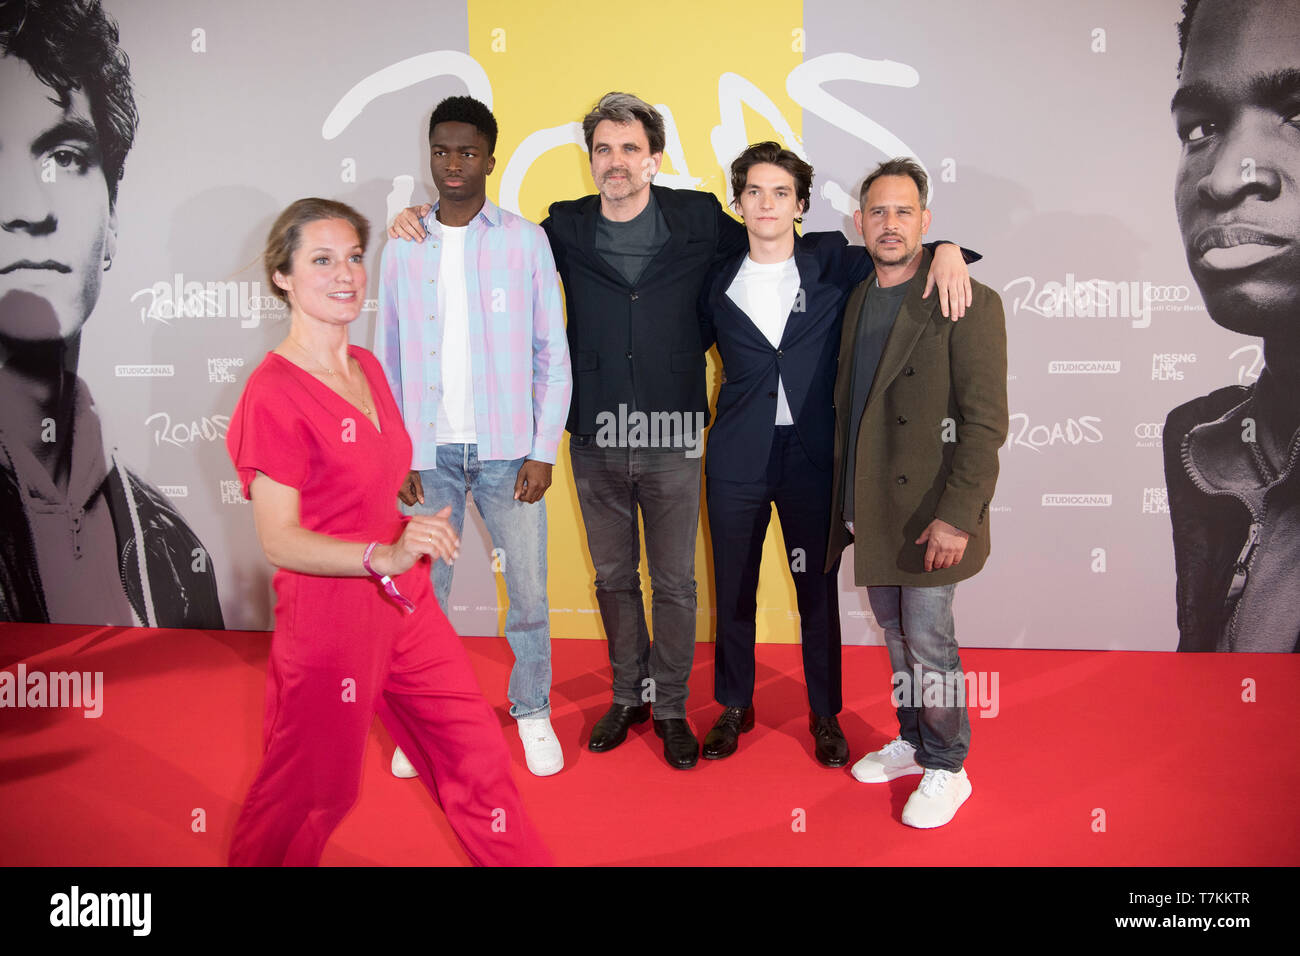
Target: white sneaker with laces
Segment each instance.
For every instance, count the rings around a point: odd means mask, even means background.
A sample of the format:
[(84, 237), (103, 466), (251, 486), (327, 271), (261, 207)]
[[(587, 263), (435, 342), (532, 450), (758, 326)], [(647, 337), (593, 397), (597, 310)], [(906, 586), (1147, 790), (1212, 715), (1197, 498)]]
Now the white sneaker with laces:
[(902, 812), (902, 823), (917, 828), (934, 828), (942, 826), (951, 821), (957, 810), (971, 795), (972, 787), (964, 768), (956, 773), (940, 769), (929, 768), (924, 771), (923, 779), (908, 800)]
[(400, 778), (413, 778), (418, 776), (418, 772), (413, 766), (402, 750), (398, 746), (395, 750), (391, 763), (391, 771), (394, 776)]
[(548, 776), (559, 772), (563, 767), (563, 754), (561, 746), (549, 720), (549, 715), (535, 718), (522, 718), (517, 721), (519, 733), (524, 746), (527, 766), (531, 773), (538, 776)]
[(852, 766), (852, 776), (860, 782), (876, 783), (885, 782), (910, 774), (923, 774), (925, 769), (915, 762), (915, 748), (900, 736), (877, 751), (867, 754)]

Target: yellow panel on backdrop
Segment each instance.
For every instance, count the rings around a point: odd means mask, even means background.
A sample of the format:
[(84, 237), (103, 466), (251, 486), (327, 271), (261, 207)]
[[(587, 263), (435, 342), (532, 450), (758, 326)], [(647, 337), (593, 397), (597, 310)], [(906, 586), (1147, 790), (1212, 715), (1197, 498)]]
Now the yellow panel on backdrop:
[[(500, 202), (504, 177), (513, 169), (506, 202), (517, 194), (519, 212), (539, 223), (551, 202), (595, 193), (585, 149), (577, 144), (543, 147), (563, 140), (563, 126), (579, 122), (602, 94), (613, 89), (634, 93), (654, 104), (667, 107), (680, 140), (680, 162), (672, 158), (672, 130), (660, 177), (689, 176), (726, 203), (726, 171), (715, 155), (710, 134), (720, 122), (719, 79), (734, 73), (761, 91), (796, 136), (801, 132), (801, 112), (785, 92), (786, 76), (803, 59), (802, 4), (799, 0), (757, 0), (741, 5), (713, 5), (675, 0), (647, 5), (615, 5), (579, 0), (560, 6), (516, 0), (471, 0), (468, 5), (469, 52), (489, 74), (500, 131), (496, 171), (487, 184), (492, 199)], [(568, 461), (566, 438), (548, 495), (549, 573), (552, 633), (558, 637), (603, 637), (595, 604), (594, 577)], [(759, 596), (758, 640), (797, 642), (797, 615), (780, 533), (775, 522), (766, 542)], [(695, 567), (699, 600), (697, 639), (712, 640), (713, 583), (703, 514)], [(756, 110), (744, 108), (745, 142), (781, 138), (777, 128)], [(716, 396), (719, 381), (716, 357), (709, 355), (710, 394)], [(643, 582), (649, 607), (649, 581), (643, 562)], [(557, 132), (535, 137), (520, 150), (526, 139), (549, 129)], [(504, 587), (497, 585), (504, 606)]]

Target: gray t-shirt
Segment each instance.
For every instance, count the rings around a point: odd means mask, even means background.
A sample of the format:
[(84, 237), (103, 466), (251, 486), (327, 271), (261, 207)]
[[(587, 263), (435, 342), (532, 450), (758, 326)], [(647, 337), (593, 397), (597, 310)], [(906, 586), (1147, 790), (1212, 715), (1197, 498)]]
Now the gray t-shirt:
[(845, 521), (854, 521), (854, 505), (853, 482), (855, 476), (858, 434), (862, 415), (887, 341), (910, 284), (905, 282), (886, 288), (879, 287), (873, 279), (865, 297), (859, 316), (851, 382), (850, 427), (844, 463), (845, 472), (843, 517)]
[(649, 263), (668, 241), (670, 232), (652, 193), (648, 205), (636, 217), (625, 222), (612, 221), (602, 215), (598, 217), (595, 241), (596, 250), (601, 257), (620, 272), (629, 284), (634, 284)]

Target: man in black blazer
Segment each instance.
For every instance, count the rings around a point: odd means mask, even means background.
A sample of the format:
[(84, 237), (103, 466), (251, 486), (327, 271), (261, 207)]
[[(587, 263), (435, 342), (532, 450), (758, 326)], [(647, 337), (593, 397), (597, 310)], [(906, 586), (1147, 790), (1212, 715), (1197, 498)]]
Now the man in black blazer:
[[(837, 564), (827, 572), (822, 569), (831, 503), (834, 434), (833, 396), (844, 301), (851, 289), (871, 273), (872, 264), (863, 247), (850, 247), (842, 233), (796, 234), (794, 227), (809, 205), (812, 166), (773, 141), (749, 146), (731, 166), (733, 193), (747, 230), (748, 253), (738, 253), (714, 270), (701, 291), (700, 310), (704, 342), (716, 340), (725, 373), (707, 453), (707, 501), (713, 550), (717, 603), (715, 698), (725, 709), (704, 741), (704, 757), (717, 760), (736, 752), (739, 734), (753, 728), (755, 613), (760, 561), (772, 504), (778, 508), (800, 615), (804, 668), (816, 760), (829, 767), (845, 766), (850, 752), (836, 717), (842, 706)], [(961, 315), (969, 292), (969, 276), (959, 249), (949, 245), (937, 255), (946, 265), (937, 275), (943, 309)]]
[[(590, 750), (605, 752), (624, 742), (630, 725), (653, 717), (669, 764), (682, 770), (696, 764), (699, 745), (684, 716), (693, 657), (696, 625), (695, 544), (698, 523), (703, 431), (708, 419), (704, 352), (696, 306), (701, 284), (711, 265), (744, 249), (745, 232), (709, 193), (653, 187), (665, 143), (663, 118), (650, 104), (626, 93), (605, 95), (583, 123), (597, 195), (553, 204), (543, 224), (566, 292), (573, 390), (569, 421), (571, 465), (596, 575), (596, 590), (613, 672), (613, 704), (591, 731)], [(655, 640), (650, 643), (641, 590), (638, 509), (644, 525), (651, 581)]]

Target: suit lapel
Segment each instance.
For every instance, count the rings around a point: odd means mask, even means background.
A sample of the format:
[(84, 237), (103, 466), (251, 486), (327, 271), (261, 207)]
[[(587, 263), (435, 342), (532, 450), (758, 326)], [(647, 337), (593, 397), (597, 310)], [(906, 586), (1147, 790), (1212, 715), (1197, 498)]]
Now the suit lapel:
[(931, 319), (934, 309), (938, 308), (938, 297), (936, 293), (930, 302), (921, 299), (932, 260), (932, 253), (927, 249), (922, 249), (923, 260), (910, 284), (885, 345), (867, 401), (868, 408), (883, 393), (902, 370), (918, 339)]
[[(786, 319), (779, 348), (788, 347), (794, 335), (798, 335), (811, 313), (807, 300), (808, 290), (812, 289), (821, 275), (816, 257), (810, 253), (803, 251), (800, 237), (796, 234), (794, 254), (799, 282), (795, 303)], [(798, 297), (801, 291), (805, 297), (804, 308), (800, 310), (795, 308), (799, 303)]]
[(860, 315), (867, 290), (872, 280), (866, 280), (858, 285), (849, 296), (842, 321), (841, 342), (839, 352), (839, 369), (836, 382), (834, 400), (837, 408), (847, 411), (850, 407), (852, 387), (852, 373)]
[(713, 287), (714, 301), (719, 302), (719, 307), (734, 324), (735, 328), (741, 330), (757, 344), (767, 347), (771, 344), (749, 315), (727, 293), (747, 259), (747, 253), (743, 253), (725, 269), (716, 274)]

